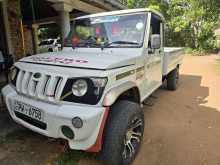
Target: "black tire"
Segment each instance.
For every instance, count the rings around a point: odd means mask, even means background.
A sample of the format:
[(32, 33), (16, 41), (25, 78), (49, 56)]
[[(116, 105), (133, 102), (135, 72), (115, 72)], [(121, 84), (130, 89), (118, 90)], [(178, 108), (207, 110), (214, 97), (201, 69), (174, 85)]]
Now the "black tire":
[(53, 52), (53, 50), (54, 49), (50, 48), (49, 47), (48, 52)]
[(179, 68), (177, 68), (175, 69), (168, 74), (167, 77), (167, 89), (172, 91), (176, 90), (178, 86), (179, 76)]
[[(144, 130), (144, 116), (143, 111), (137, 103), (135, 103), (128, 101), (120, 101), (113, 105), (110, 111), (109, 117), (107, 121), (105, 130), (104, 135), (104, 140), (103, 147), (101, 153), (101, 159), (105, 164), (110, 165), (127, 165), (131, 164), (134, 160), (139, 150), (142, 141)], [(130, 155), (128, 146), (129, 146), (131, 150), (133, 145), (134, 152)], [(136, 125), (137, 127), (134, 126)], [(130, 144), (132, 145), (127, 145)]]

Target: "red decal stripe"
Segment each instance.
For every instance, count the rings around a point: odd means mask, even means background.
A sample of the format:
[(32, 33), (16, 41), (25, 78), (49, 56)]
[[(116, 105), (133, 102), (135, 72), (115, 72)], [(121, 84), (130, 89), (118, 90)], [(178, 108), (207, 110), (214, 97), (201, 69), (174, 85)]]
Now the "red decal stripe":
[(108, 107), (106, 107), (105, 110), (103, 118), (101, 124), (97, 138), (95, 144), (85, 151), (90, 152), (100, 152), (102, 148), (103, 140), (103, 134), (105, 125), (109, 112), (110, 108)]
[(31, 59), (34, 61), (40, 61), (47, 62), (60, 63), (65, 64), (80, 63), (88, 63), (88, 62), (87, 60), (83, 60), (77, 59), (78, 60), (67, 58), (58, 58), (44, 57), (32, 57)]

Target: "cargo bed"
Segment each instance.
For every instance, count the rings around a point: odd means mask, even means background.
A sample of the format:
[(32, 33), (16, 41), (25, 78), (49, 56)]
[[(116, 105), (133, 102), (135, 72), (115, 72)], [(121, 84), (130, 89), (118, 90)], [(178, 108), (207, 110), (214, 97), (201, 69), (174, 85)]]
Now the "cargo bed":
[(184, 56), (184, 48), (178, 47), (166, 47), (164, 48), (163, 65), (163, 75), (167, 75), (169, 73), (174, 69), (176, 68), (176, 66), (181, 64)]

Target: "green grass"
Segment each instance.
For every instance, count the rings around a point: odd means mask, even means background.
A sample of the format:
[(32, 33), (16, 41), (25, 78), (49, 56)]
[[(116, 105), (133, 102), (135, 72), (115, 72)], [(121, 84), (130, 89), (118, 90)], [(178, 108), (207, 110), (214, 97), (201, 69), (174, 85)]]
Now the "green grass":
[[(67, 150), (67, 151), (60, 153), (59, 154), (53, 161), (55, 161), (55, 164), (60, 165), (77, 165), (78, 162), (83, 159), (84, 160), (93, 160), (97, 158), (97, 154), (93, 154), (84, 152), (83, 151)], [(7, 145), (16, 143), (17, 144), (25, 143), (27, 137), (31, 137), (32, 136), (36, 138), (36, 136), (38, 136), (38, 134), (33, 134), (33, 132), (29, 131), (28, 132), (25, 128), (24, 130), (21, 131), (21, 130), (10, 133), (3, 137), (0, 137), (0, 148), (2, 144), (7, 146)], [(38, 137), (40, 138), (42, 137), (40, 136)]]
[(19, 139), (19, 137), (13, 134), (8, 134), (8, 135), (0, 137), (0, 144), (11, 143), (17, 142)]
[(75, 165), (80, 161), (78, 160), (85, 159), (94, 159), (98, 156), (97, 155), (88, 153), (81, 151), (79, 151), (69, 150), (59, 155), (56, 161), (58, 165)]
[(213, 50), (209, 50), (197, 49), (193, 49), (188, 47), (187, 46), (184, 50), (186, 54), (196, 56), (203, 56), (208, 55), (214, 53), (218, 53)]

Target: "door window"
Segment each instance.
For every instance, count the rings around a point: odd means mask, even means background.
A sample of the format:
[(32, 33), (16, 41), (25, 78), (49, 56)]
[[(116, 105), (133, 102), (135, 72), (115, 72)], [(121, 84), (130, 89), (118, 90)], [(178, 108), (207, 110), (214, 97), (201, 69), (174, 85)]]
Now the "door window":
[(158, 15), (154, 14), (152, 14), (150, 29), (150, 33), (149, 38), (148, 47), (151, 48), (151, 37), (153, 34), (157, 34), (161, 36), (162, 38), (161, 33), (161, 29), (162, 23), (161, 19)]

